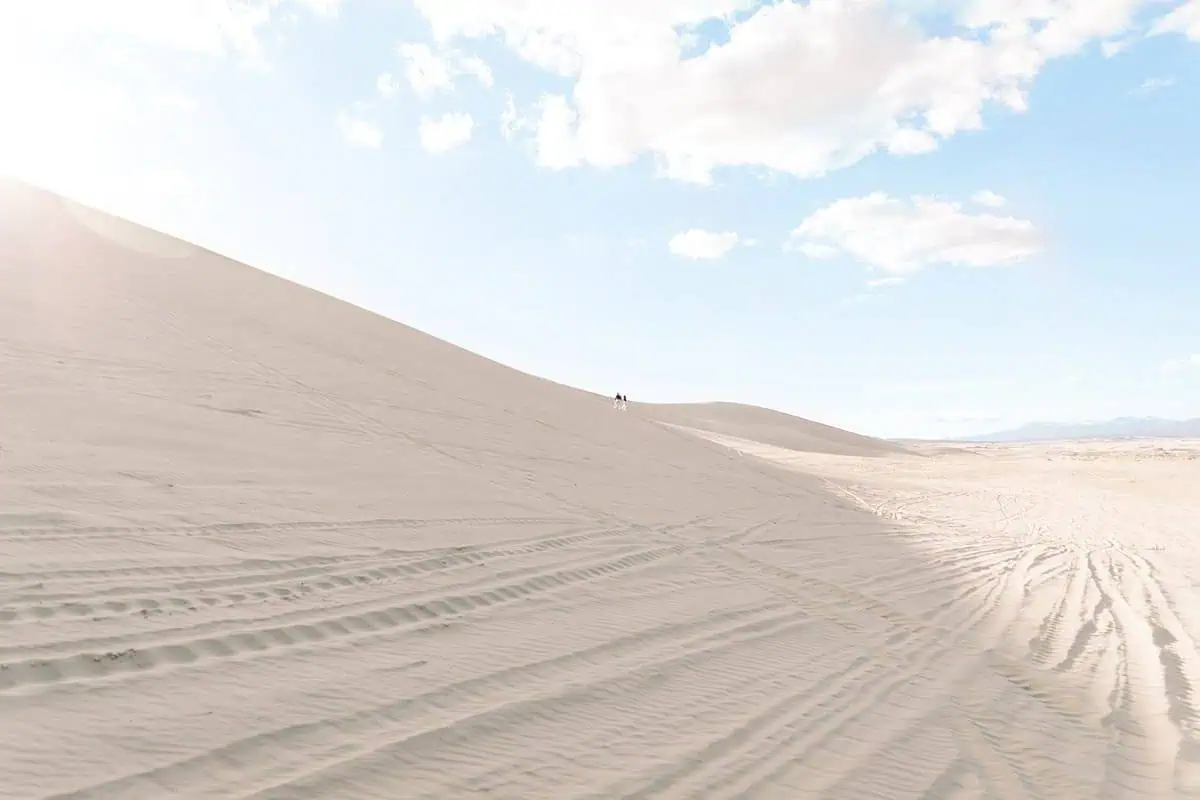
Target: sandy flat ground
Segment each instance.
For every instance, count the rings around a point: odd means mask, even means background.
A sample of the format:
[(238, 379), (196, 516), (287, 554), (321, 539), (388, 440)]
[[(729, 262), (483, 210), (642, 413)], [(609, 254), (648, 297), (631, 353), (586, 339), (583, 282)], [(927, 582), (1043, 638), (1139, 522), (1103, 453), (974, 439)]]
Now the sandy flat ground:
[[(24, 188), (0, 185), (0, 584), (0, 798), (507, 798), (1162, 798), (1198, 795), (1191, 687), (1196, 666), (1192, 544), (1197, 461), (1181, 446), (952, 450), (915, 454), (777, 414), (727, 406), (667, 410), (666, 418), (724, 431), (702, 435), (656, 421), (654, 406), (615, 411), (609, 400), (525, 375), (405, 327), (213, 255)], [(822, 453), (779, 449), (778, 442), (809, 444)]]
[[(996, 637), (988, 642), (999, 653), (1033, 668), (1024, 680), (1049, 680), (1042, 690), (1048, 703), (1073, 702), (1074, 710), (1103, 733), (1103, 765), (1098, 767), (1096, 791), (1073, 796), (1134, 797), (1179, 797), (1200, 795), (1200, 720), (1194, 694), (1200, 672), (1196, 641), (1200, 628), (1200, 441), (1110, 441), (1017, 445), (931, 445), (919, 448), (919, 455), (871, 459), (800, 453), (725, 437), (726, 445), (825, 479), (828, 486), (879, 517), (902, 525), (935, 562), (957, 564), (978, 591), (972, 601)], [(1009, 760), (1008, 778), (1026, 780), (1021, 757)], [(1013, 786), (1011, 797), (1033, 793)]]

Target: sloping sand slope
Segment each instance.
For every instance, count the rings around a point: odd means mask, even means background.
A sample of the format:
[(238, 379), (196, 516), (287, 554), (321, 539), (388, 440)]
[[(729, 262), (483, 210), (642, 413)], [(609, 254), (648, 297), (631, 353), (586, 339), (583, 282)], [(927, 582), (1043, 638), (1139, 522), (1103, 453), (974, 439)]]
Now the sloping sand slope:
[(726, 402), (681, 404), (647, 404), (635, 406), (644, 415), (663, 422), (689, 429), (749, 440), (798, 451), (845, 455), (878, 456), (907, 452), (904, 447), (894, 443), (862, 435), (769, 409)]
[[(1030, 665), (1008, 647), (1012, 611), (1043, 562), (1010, 545), (987, 540), (947, 550), (945, 533), (878, 519), (809, 477), (612, 407), (607, 400), (524, 375), (348, 305), (19, 185), (0, 187), (0, 796), (8, 798), (710, 798), (1027, 797), (1122, 797), (1162, 785), (1157, 754), (1126, 747), (1110, 758), (1119, 722), (1102, 719), (1073, 675)], [(1011, 552), (1011, 570), (999, 569), (996, 552)]]

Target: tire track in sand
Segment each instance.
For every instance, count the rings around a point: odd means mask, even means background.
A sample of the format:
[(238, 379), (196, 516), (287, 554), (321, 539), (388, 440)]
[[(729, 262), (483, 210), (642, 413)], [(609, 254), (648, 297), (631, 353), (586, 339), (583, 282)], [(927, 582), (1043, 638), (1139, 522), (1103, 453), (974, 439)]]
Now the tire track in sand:
[[(304, 776), (314, 779), (325, 769), (336, 770), (352, 758), (369, 757), (383, 749), (416, 744), (419, 736), (428, 742), (437, 731), (513, 713), (574, 689), (622, 679), (636, 663), (656, 665), (673, 658), (684, 658), (706, 647), (732, 647), (741, 642), (774, 635), (792, 626), (808, 623), (803, 614), (780, 602), (758, 602), (698, 619), (659, 625), (560, 656), (508, 668), (345, 716), (320, 720), (256, 734), (173, 764), (56, 796), (58, 800), (95, 800), (124, 797), (140, 789), (177, 787), (208, 796), (231, 796), (280, 788)], [(232, 759), (273, 766), (257, 776), (234, 776), (232, 784), (222, 785), (221, 773), (213, 767)], [(579, 669), (589, 670), (590, 681), (579, 677)]]
[[(317, 609), (323, 616), (298, 622), (279, 622), (270, 626), (209, 635), (196, 634), (188, 638), (171, 640), (171, 630), (155, 633), (156, 642), (147, 646), (139, 636), (89, 643), (96, 648), (124, 648), (116, 651), (100, 649), (80, 652), (88, 644), (65, 643), (57, 648), (69, 653), (41, 658), (26, 657), (0, 663), (0, 694), (25, 687), (69, 680), (86, 681), (204, 661), (246, 657), (280, 648), (321, 644), (330, 640), (367, 635), (411, 625), (425, 625), (447, 621), (459, 615), (527, 599), (545, 592), (558, 591), (581, 583), (608, 578), (681, 554), (685, 549), (680, 545), (647, 549), (618, 558), (599, 559), (576, 567), (542, 570), (524, 579), (485, 586), (471, 591), (465, 588), (432, 595), (426, 600), (387, 605), (383, 608), (346, 614)], [(9, 659), (20, 655), (9, 652), (4, 654)]]

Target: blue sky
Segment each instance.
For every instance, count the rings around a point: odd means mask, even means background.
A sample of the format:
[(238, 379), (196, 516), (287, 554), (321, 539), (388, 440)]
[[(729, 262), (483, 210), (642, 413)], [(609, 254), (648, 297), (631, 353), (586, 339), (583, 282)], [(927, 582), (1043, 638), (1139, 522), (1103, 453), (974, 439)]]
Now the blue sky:
[(987, 431), (1035, 420), (1075, 421), (1123, 415), (1200, 416), (1200, 154), (1200, 1), (784, 0), (266, 0), (111, 1), (47, 0), (0, 11), (0, 99), (12, 121), (0, 129), (0, 168), (362, 305), (513, 366), (572, 385), (647, 401), (732, 400), (769, 406), (875, 435), (936, 437)]

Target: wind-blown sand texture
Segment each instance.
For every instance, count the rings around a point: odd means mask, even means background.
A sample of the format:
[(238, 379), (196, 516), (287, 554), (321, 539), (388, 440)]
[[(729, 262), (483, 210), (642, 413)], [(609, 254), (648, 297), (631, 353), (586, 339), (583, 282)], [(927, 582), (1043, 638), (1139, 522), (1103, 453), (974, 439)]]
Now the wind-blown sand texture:
[(1001, 450), (914, 455), (849, 434), (839, 452), (823, 427), (762, 411), (792, 444), (811, 436), (841, 454), (804, 453), (727, 436), (751, 429), (743, 406), (614, 410), (610, 400), (516, 372), (403, 326), (217, 256), (15, 184), (0, 184), (0, 796), (15, 798), (845, 798), (1184, 797), (1198, 785), (1190, 693), (1195, 662), (1187, 525), (1196, 523), (1196, 461), (1134, 459), (1132, 450)]

